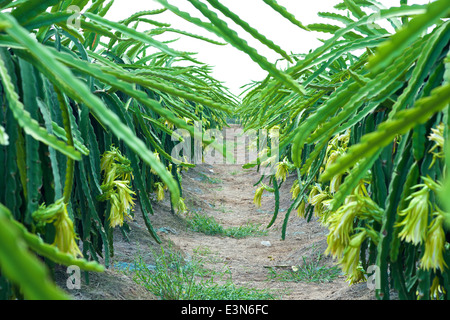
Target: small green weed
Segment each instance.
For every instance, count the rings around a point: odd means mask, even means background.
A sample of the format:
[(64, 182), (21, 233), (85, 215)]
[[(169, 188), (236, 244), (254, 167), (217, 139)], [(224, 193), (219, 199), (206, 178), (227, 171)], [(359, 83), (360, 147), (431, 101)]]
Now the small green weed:
[(217, 283), (214, 276), (218, 276), (218, 280), (222, 280), (229, 272), (225, 271), (220, 273), (213, 271), (209, 271), (204, 267), (202, 259), (195, 256), (191, 259), (187, 260), (182, 257), (179, 253), (169, 250), (162, 249), (160, 254), (155, 254), (156, 262), (154, 268), (148, 268), (140, 256), (137, 259), (133, 279), (137, 283), (143, 286), (148, 290), (164, 300), (262, 300), (275, 299), (275, 295), (267, 290), (260, 290), (237, 286), (232, 282), (230, 278), (223, 283)]
[(283, 281), (324, 283), (333, 281), (335, 279), (340, 275), (341, 271), (338, 266), (334, 266), (330, 267), (322, 264), (323, 257), (324, 257), (323, 253), (314, 250), (317, 255), (312, 255), (310, 259), (303, 257), (303, 264), (298, 266), (292, 266), (291, 268), (278, 271), (274, 268), (270, 268), (268, 278), (276, 280)]
[(200, 176), (201, 181), (203, 181), (210, 184), (219, 184), (223, 182), (221, 179), (217, 178), (211, 177), (203, 173), (199, 172), (198, 173)]
[(223, 213), (230, 213), (234, 211), (232, 209), (228, 209), (222, 204), (218, 210), (219, 211)]
[(242, 226), (236, 227), (232, 227), (226, 228), (219, 224), (213, 217), (198, 213), (191, 213), (186, 216), (188, 225), (191, 229), (197, 232), (201, 232), (208, 235), (215, 235), (231, 237), (240, 239), (251, 236), (259, 236), (266, 235), (267, 231), (261, 228), (261, 226), (248, 223), (248, 224)]
[(203, 262), (215, 264), (224, 262), (223, 258), (220, 258), (220, 257), (219, 253), (213, 253), (209, 247), (205, 246), (199, 246), (194, 249), (193, 248), (193, 253)]

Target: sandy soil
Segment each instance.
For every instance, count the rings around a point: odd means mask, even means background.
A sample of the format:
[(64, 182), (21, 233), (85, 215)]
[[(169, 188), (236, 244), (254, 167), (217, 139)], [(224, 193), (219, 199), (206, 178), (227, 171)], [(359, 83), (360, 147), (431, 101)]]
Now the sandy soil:
[[(172, 214), (167, 200), (154, 204), (154, 214), (151, 218), (154, 227), (163, 242), (163, 248), (170, 245), (181, 251), (185, 256), (190, 257), (200, 250), (205, 250), (214, 255), (214, 267), (224, 267), (229, 268), (234, 284), (249, 287), (271, 289), (282, 294), (280, 298), (284, 300), (369, 300), (374, 299), (374, 292), (368, 289), (365, 283), (349, 286), (344, 277), (340, 276), (333, 281), (324, 283), (290, 282), (268, 279), (270, 267), (285, 268), (303, 263), (303, 257), (311, 259), (317, 255), (317, 250), (325, 251), (327, 230), (316, 221), (307, 222), (293, 213), (288, 224), (286, 240), (281, 240), (281, 227), (286, 211), (291, 203), (289, 190), (294, 180), (291, 175), (282, 186), (280, 192), (280, 212), (277, 220), (265, 236), (254, 236), (240, 239), (218, 236), (209, 236), (189, 229), (183, 216)], [(244, 225), (248, 223), (259, 224), (265, 228), (272, 218), (274, 203), (273, 193), (265, 192), (262, 198), (262, 207), (258, 208), (253, 204), (254, 184), (261, 178), (255, 169), (242, 169), (242, 164), (203, 164), (182, 173), (183, 197), (189, 210), (212, 216), (225, 227)], [(134, 221), (130, 223), (129, 241), (124, 238), (119, 230), (114, 234), (114, 249), (113, 266), (101, 274), (89, 273), (89, 285), (83, 277), (81, 289), (69, 291), (75, 299), (92, 300), (157, 300), (155, 296), (134, 282), (130, 276), (125, 275), (113, 267), (116, 262), (133, 262), (138, 251), (150, 264), (152, 259), (151, 251), (161, 248), (148, 233), (137, 209)], [(60, 269), (57, 278), (61, 285), (66, 278), (65, 269)], [(236, 153), (243, 153), (244, 145), (238, 143)], [(334, 262), (328, 257), (323, 262), (331, 266)], [(270, 242), (270, 246), (262, 245), (266, 241)], [(239, 133), (239, 127), (232, 127)]]

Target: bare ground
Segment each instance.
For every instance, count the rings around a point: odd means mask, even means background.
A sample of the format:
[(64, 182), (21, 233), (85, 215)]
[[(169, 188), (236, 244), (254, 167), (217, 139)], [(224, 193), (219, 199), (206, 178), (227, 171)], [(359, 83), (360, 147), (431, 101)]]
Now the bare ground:
[[(183, 215), (172, 215), (168, 200), (154, 204), (154, 214), (151, 218), (154, 227), (161, 239), (163, 247), (171, 246), (181, 251), (186, 257), (190, 257), (200, 250), (206, 250), (214, 255), (214, 268), (227, 267), (231, 273), (232, 280), (236, 285), (262, 289), (269, 289), (281, 294), (280, 298), (285, 300), (374, 300), (374, 292), (368, 289), (365, 283), (349, 286), (343, 275), (332, 281), (323, 283), (291, 282), (268, 279), (270, 267), (285, 268), (302, 264), (303, 258), (313, 259), (316, 253), (315, 248), (323, 252), (326, 247), (326, 238), (327, 230), (316, 221), (307, 222), (302, 218), (297, 217), (295, 212), (290, 216), (285, 240), (281, 240), (281, 226), (286, 212), (291, 202), (289, 190), (295, 178), (291, 175), (280, 188), (280, 212), (277, 220), (265, 236), (253, 236), (241, 239), (219, 236), (211, 236), (189, 230)], [(183, 197), (189, 210), (212, 216), (225, 227), (244, 225), (248, 223), (267, 226), (273, 216), (274, 198), (273, 193), (265, 192), (262, 198), (262, 207), (258, 208), (253, 204), (254, 184), (261, 178), (255, 169), (243, 169), (241, 164), (235, 165), (225, 164), (202, 164), (182, 173)], [(153, 260), (152, 251), (161, 248), (147, 231), (139, 210), (137, 208), (134, 221), (129, 223), (131, 230), (128, 240), (124, 238), (119, 230), (114, 234), (114, 255), (111, 267), (101, 274), (89, 273), (89, 284), (83, 276), (81, 289), (68, 291), (75, 299), (86, 300), (157, 300), (154, 295), (135, 283), (131, 278), (113, 267), (118, 262), (133, 262), (138, 252), (150, 264)], [(67, 276), (64, 269), (58, 269), (57, 281), (63, 287)], [(243, 152), (244, 145), (238, 143), (236, 153)], [(333, 262), (327, 257), (324, 263), (332, 266)], [(270, 242), (270, 246), (262, 245), (263, 241)], [(240, 128), (232, 127), (237, 133)]]

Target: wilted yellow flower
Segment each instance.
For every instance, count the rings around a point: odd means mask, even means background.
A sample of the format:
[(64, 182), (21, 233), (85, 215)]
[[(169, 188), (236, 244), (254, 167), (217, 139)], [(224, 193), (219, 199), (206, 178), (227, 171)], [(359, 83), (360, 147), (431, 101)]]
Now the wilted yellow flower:
[(344, 134), (339, 135), (338, 139), (341, 144), (341, 148), (347, 148), (348, 144), (350, 140), (351, 129), (347, 129)]
[(261, 201), (262, 195), (264, 191), (264, 186), (262, 186), (256, 189), (258, 190), (255, 191), (254, 202), (253, 200), (254, 204), (258, 207), (261, 207)]
[(325, 207), (324, 206), (324, 201), (325, 201), (331, 198), (331, 197), (327, 192), (323, 191), (321, 187), (319, 187), (321, 186), (316, 184), (311, 190), (311, 191), (308, 198), (308, 202), (312, 205), (314, 206), (314, 212), (316, 216), (320, 217), (324, 211)]
[(432, 151), (435, 148), (439, 147), (442, 148), (444, 147), (444, 136), (443, 138), (444, 132), (444, 123), (441, 122), (437, 127), (436, 129), (434, 128), (431, 129), (432, 133), (428, 136), (430, 140), (435, 142), (437, 144), (433, 147)]
[(136, 194), (129, 188), (128, 181), (123, 181), (117, 180), (112, 182), (109, 189), (105, 193), (103, 199), (105, 200), (109, 199), (111, 207), (110, 216), (110, 226), (113, 227), (118, 226), (116, 225), (122, 226), (125, 218), (131, 221), (132, 219), (129, 213), (133, 210), (134, 204), (134, 198), (131, 196)]
[(433, 299), (439, 299), (440, 295), (440, 294), (444, 293), (445, 294), (446, 292), (443, 286), (440, 285), (439, 280), (437, 276), (435, 276), (433, 280), (432, 284), (430, 288), (430, 297)]
[(366, 238), (367, 234), (364, 230), (357, 234), (352, 237), (339, 262), (341, 266), (343, 272), (348, 275), (347, 281), (354, 283), (358, 282), (364, 279), (364, 275), (359, 267), (360, 265), (360, 259), (359, 261), (361, 245)]
[(112, 182), (108, 185), (102, 185), (102, 190), (105, 192), (98, 198), (103, 201), (108, 200), (110, 201), (111, 209), (109, 216), (110, 224), (111, 227), (121, 226), (123, 225), (124, 217), (131, 221), (132, 219), (129, 213), (133, 210), (134, 206), (134, 200), (136, 200), (132, 196), (136, 194), (130, 188), (127, 181), (116, 180)]
[(322, 189), (320, 185), (316, 184), (311, 188), (308, 199), (309, 204), (310, 202), (311, 204), (312, 200), (317, 194), (322, 193)]
[(428, 225), (429, 201), (429, 193), (430, 189), (426, 186), (423, 186), (422, 189), (410, 195), (407, 199), (410, 200), (408, 207), (400, 212), (399, 215), (404, 217), (403, 221), (396, 224), (396, 227), (402, 227), (402, 231), (398, 234), (399, 238), (407, 242), (411, 242), (416, 245), (425, 240)]
[[(437, 158), (443, 158), (444, 154), (443, 150), (445, 141), (444, 138), (444, 123), (440, 123), (435, 130), (435, 128), (431, 129), (432, 133), (428, 136), (429, 140), (435, 142), (435, 145), (431, 148), (429, 152), (433, 153), (433, 157), (432, 161), (430, 165), (430, 169), (433, 166)], [(433, 151), (438, 148), (441, 150), (439, 152), (435, 152)]]
[(182, 213), (186, 212), (187, 208), (184, 202), (184, 199), (180, 197), (178, 202), (177, 205), (177, 213)]
[(327, 151), (326, 153), (329, 158), (333, 154), (331, 153), (337, 152), (337, 154), (333, 156), (338, 156), (338, 155), (346, 150), (350, 139), (350, 129), (348, 129), (345, 133), (336, 135), (329, 141), (327, 147)]
[[(332, 194), (337, 192), (342, 182), (343, 174), (338, 174), (334, 176), (333, 176), (330, 182), (330, 193), (332, 193)], [(330, 153), (325, 165), (325, 171), (331, 165), (335, 163), (336, 159), (341, 155), (340, 151), (335, 150)]]
[(342, 182), (343, 174), (339, 174), (334, 176), (333, 176), (331, 180), (330, 181), (330, 191), (332, 194), (337, 192)]
[(64, 204), (64, 209), (56, 218), (54, 222), (55, 230), (55, 239), (53, 245), (57, 246), (60, 251), (67, 253), (75, 257), (83, 257), (83, 256), (76, 242), (78, 237), (75, 233), (73, 223), (68, 214), (67, 210), (67, 206), (68, 205)]
[(110, 195), (110, 204), (111, 206), (109, 218), (110, 226), (111, 227), (113, 228), (117, 226), (122, 226), (124, 221), (124, 217), (123, 212), (120, 207), (121, 207), (120, 202), (116, 193)]
[(447, 267), (445, 262), (443, 256), (445, 241), (445, 233), (443, 229), (444, 216), (437, 212), (434, 214), (435, 218), (430, 224), (427, 234), (425, 242), (425, 251), (420, 261), (420, 266), (422, 269), (429, 270), (431, 267), (435, 272), (438, 267), (442, 271), (444, 270), (444, 266)]
[(118, 148), (111, 147), (111, 150), (104, 153), (101, 160), (101, 169), (104, 174), (104, 178), (101, 187), (103, 194), (98, 198), (102, 201), (109, 200), (111, 207), (110, 215), (109, 219), (111, 227), (122, 226), (125, 218), (132, 220), (132, 218), (129, 213), (134, 208), (134, 198), (135, 192), (132, 191), (130, 187), (130, 181), (132, 178), (132, 172), (129, 160), (121, 154)]
[(61, 251), (71, 255), (76, 258), (83, 256), (76, 242), (79, 239), (74, 230), (73, 223), (69, 216), (67, 209), (67, 205), (62, 198), (47, 207), (45, 205), (41, 205), (37, 211), (32, 214), (34, 220), (47, 223), (53, 223), (55, 228), (55, 238), (53, 244), (55, 246)]
[(324, 202), (327, 200), (329, 200), (329, 195), (325, 193), (321, 193), (313, 197), (311, 204), (312, 205), (314, 206), (314, 212), (317, 217), (320, 217), (324, 211)]
[(109, 171), (113, 164), (115, 160), (116, 154), (116, 149), (113, 147), (111, 147), (111, 151), (107, 151), (103, 154), (101, 158), (100, 167), (101, 171)]
[[(353, 194), (346, 197), (344, 204), (331, 214), (327, 219), (323, 221), (330, 231), (327, 237), (328, 246), (325, 252), (327, 254), (331, 253), (333, 257), (340, 257), (350, 242), (350, 235), (353, 233), (354, 221), (356, 217), (361, 218), (368, 218), (376, 221), (381, 222), (383, 211), (373, 200), (368, 197), (362, 197), (356, 194)], [(373, 237), (373, 241), (377, 241), (375, 233), (365, 229), (366, 235)]]
[(164, 200), (165, 195), (164, 190), (163, 183), (161, 182), (156, 182), (155, 185), (157, 189), (156, 192), (157, 196), (157, 200), (160, 201)]
[(298, 214), (297, 212), (298, 217), (306, 218), (305, 217), (305, 213), (306, 214), (305, 208), (306, 206), (305, 201), (302, 200), (297, 208), (297, 210)]
[(339, 135), (335, 135), (328, 143), (327, 146), (327, 150), (326, 154), (329, 155), (332, 150), (334, 150), (338, 149)]
[(127, 158), (122, 155), (120, 151), (117, 147), (111, 146), (110, 151), (105, 151), (101, 158), (101, 171), (106, 172), (111, 171), (112, 167), (116, 167), (118, 175), (123, 178), (125, 174), (129, 174), (132, 170), (129, 168), (130, 162)]
[(135, 193), (128, 188), (126, 182), (120, 181), (114, 181), (115, 188), (113, 192), (110, 192), (109, 197), (111, 206), (110, 217), (110, 226), (114, 228), (118, 225), (122, 227), (125, 217), (131, 222), (132, 218), (129, 213), (133, 209), (134, 205), (134, 199), (131, 195)]
[(324, 224), (327, 220), (330, 214), (332, 214), (331, 210), (333, 203), (333, 198), (329, 198), (325, 200), (323, 200), (320, 204), (320, 209), (318, 213), (317, 214), (320, 218), (321, 223), (323, 223)]
[(112, 146), (110, 151), (106, 151), (101, 158), (101, 170), (104, 174), (103, 185), (109, 185), (112, 181), (117, 180), (130, 180), (132, 177), (132, 170), (130, 166), (130, 161), (125, 157), (121, 154), (119, 149), (113, 146)]
[[(155, 150), (154, 154), (157, 160), (160, 161), (160, 157), (158, 152), (156, 151)], [(152, 167), (150, 171), (152, 171), (150, 172), (156, 175), (158, 174), (156, 172)]]
[(359, 183), (352, 192), (352, 194), (357, 195), (363, 197), (369, 197), (365, 183), (368, 183), (368, 181), (362, 180), (361, 179)]
[(295, 180), (294, 184), (291, 187), (290, 191), (292, 194), (292, 199), (296, 199), (298, 196), (300, 192), (300, 186), (298, 180)]
[(339, 151), (335, 150), (333, 151), (331, 151), (326, 162), (326, 168), (328, 167), (335, 162), (337, 158), (341, 155)]
[(108, 155), (106, 157), (102, 157), (102, 160), (105, 160), (101, 166), (106, 168), (101, 170), (105, 172), (104, 173), (104, 177), (102, 185), (108, 185), (112, 183), (117, 177), (118, 176), (117, 171), (117, 166), (113, 165), (113, 161), (111, 162), (110, 163), (110, 159), (114, 160)]
[(350, 236), (353, 231), (354, 218), (355, 218), (358, 212), (359, 207), (357, 201), (352, 201), (347, 203), (342, 206), (334, 213), (327, 219), (326, 224), (328, 225), (329, 233), (327, 237), (327, 242), (328, 246), (325, 252), (327, 254), (331, 253), (334, 258), (341, 256), (348, 245), (350, 241)]
[(443, 148), (444, 146), (445, 141), (444, 138), (444, 123), (442, 122), (435, 128), (431, 128), (431, 133), (428, 137), (429, 140), (435, 142), (435, 145), (431, 148), (430, 152), (432, 152), (437, 148)]
[(278, 163), (276, 169), (277, 167), (276, 171), (275, 176), (277, 180), (280, 180), (285, 181), (289, 173), (289, 164), (287, 159), (285, 157), (283, 161)]
[(117, 180), (113, 183), (117, 191), (119, 198), (120, 203), (121, 201), (121, 206), (124, 211), (131, 210), (134, 206), (134, 201), (135, 199), (131, 196), (136, 194), (135, 193), (135, 192), (130, 189), (128, 181), (121, 181)]
[(351, 274), (347, 274), (346, 282), (348, 282), (350, 286), (351, 285), (366, 281), (366, 279), (364, 271), (361, 265), (352, 273)]

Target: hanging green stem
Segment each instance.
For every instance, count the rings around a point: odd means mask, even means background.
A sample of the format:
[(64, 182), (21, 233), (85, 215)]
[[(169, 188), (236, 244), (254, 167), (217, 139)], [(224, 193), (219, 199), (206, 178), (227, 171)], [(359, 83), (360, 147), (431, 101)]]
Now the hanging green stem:
[[(74, 143), (71, 126), (69, 114), (69, 107), (66, 101), (64, 96), (59, 89), (55, 87), (55, 90), (57, 94), (59, 104), (61, 109), (61, 113), (63, 121), (63, 125), (66, 133), (67, 143), (68, 145), (73, 147)], [(74, 177), (74, 160), (70, 158), (67, 158), (66, 172), (66, 176), (64, 190), (63, 195), (65, 204), (68, 204), (71, 196)]]

